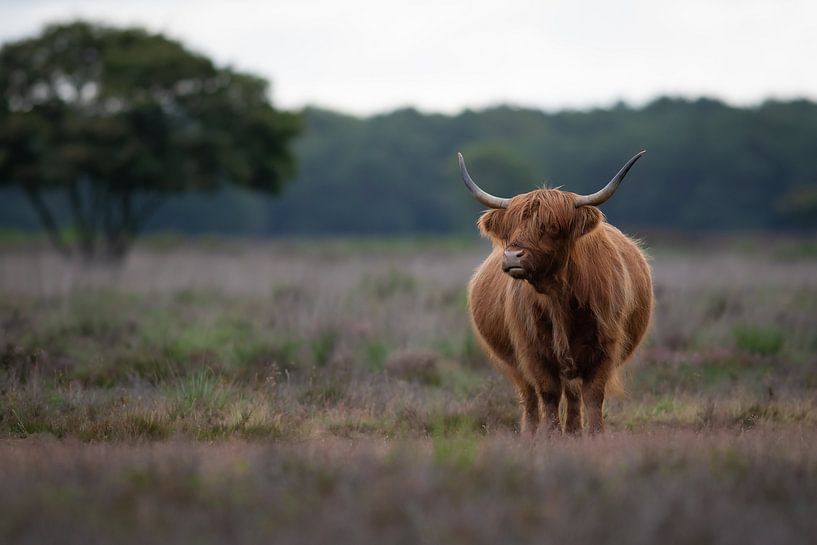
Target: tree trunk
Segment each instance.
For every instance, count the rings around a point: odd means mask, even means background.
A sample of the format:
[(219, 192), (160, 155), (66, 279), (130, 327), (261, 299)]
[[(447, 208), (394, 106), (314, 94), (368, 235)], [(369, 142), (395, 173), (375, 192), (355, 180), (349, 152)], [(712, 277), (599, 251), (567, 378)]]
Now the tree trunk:
[(69, 257), (73, 254), (70, 248), (63, 239), (58, 226), (51, 212), (44, 201), (39, 191), (29, 185), (24, 184), (25, 193), (30, 203), (34, 209), (44, 227), (45, 227), (52, 244), (59, 254), (65, 257)]

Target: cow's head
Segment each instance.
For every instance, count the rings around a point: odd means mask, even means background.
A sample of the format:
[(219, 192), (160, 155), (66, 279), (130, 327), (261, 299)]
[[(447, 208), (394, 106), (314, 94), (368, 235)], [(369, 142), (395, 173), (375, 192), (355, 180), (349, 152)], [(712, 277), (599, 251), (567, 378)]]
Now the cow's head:
[(590, 195), (581, 195), (556, 189), (539, 189), (510, 198), (500, 198), (489, 194), (477, 186), (468, 173), (462, 155), (458, 154), (461, 173), (466, 186), (478, 201), (492, 209), (482, 215), (479, 221), (480, 231), (504, 251), (502, 265), (503, 271), (516, 279), (527, 280), (535, 284), (556, 274), (564, 267), (574, 242), (597, 227), (603, 216), (597, 207), (612, 196), (631, 167), (646, 151), (642, 151), (629, 160), (609, 183), (602, 190)]

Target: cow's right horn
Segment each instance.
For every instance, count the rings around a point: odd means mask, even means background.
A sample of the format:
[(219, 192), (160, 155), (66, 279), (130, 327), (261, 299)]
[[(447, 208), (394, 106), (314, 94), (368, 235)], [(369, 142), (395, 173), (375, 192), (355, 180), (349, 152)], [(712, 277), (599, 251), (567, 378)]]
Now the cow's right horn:
[(587, 205), (597, 206), (604, 203), (613, 195), (624, 178), (630, 169), (635, 163), (639, 159), (647, 152), (643, 150), (630, 159), (604, 188), (590, 195), (578, 195), (574, 201), (574, 207), (578, 208), (582, 206), (589, 206)]
[(501, 198), (491, 195), (480, 188), (471, 178), (466, 168), (462, 154), (458, 152), (458, 157), (460, 170), (463, 180), (467, 188), (479, 202), (490, 208), (499, 209), (507, 208), (511, 199), (507, 198)]

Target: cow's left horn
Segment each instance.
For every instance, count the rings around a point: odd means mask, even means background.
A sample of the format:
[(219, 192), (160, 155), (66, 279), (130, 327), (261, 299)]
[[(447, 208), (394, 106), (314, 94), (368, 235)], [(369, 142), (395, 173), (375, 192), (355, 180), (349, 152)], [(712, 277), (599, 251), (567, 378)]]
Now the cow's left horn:
[(629, 160), (606, 186), (599, 191), (589, 195), (580, 195), (573, 201), (576, 208), (583, 206), (592, 205), (597, 206), (602, 204), (608, 200), (615, 192), (628, 172), (638, 159), (639, 159), (647, 152), (644, 149)]
[(501, 198), (491, 195), (480, 188), (471, 178), (466, 168), (462, 154), (458, 152), (458, 157), (460, 170), (463, 180), (466, 186), (479, 202), (491, 208), (498, 209), (507, 208), (511, 199), (507, 198)]

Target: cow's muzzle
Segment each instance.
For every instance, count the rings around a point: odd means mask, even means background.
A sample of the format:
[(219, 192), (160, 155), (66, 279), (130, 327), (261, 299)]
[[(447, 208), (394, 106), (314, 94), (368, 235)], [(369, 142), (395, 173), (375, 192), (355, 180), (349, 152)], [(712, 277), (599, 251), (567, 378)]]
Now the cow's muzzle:
[(524, 249), (514, 248), (509, 248), (504, 251), (502, 263), (502, 271), (516, 279), (525, 279), (528, 275), (523, 259), (527, 253)]

